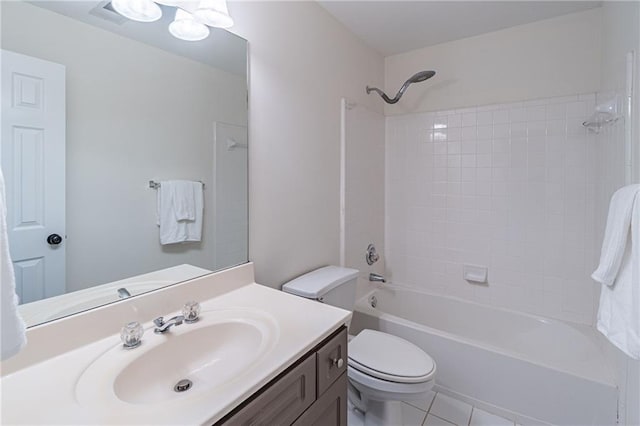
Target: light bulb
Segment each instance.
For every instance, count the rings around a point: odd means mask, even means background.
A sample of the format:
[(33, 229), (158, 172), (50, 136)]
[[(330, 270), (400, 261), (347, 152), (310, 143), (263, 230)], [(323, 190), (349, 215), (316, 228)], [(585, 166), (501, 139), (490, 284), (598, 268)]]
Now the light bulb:
[(112, 0), (111, 4), (114, 10), (120, 14), (132, 20), (140, 22), (152, 22), (161, 18), (162, 14), (161, 8), (151, 0)]
[(202, 23), (213, 27), (226, 28), (233, 26), (233, 19), (229, 16), (226, 0), (201, 0), (197, 8), (193, 13), (197, 20)]
[(154, 0), (155, 2), (156, 3), (167, 6), (175, 7), (179, 7), (183, 6), (186, 2), (185, 0)]
[(208, 27), (205, 25), (196, 21), (193, 15), (179, 8), (176, 11), (175, 19), (169, 26), (169, 30), (172, 35), (177, 38), (188, 41), (198, 41), (207, 38), (210, 32)]

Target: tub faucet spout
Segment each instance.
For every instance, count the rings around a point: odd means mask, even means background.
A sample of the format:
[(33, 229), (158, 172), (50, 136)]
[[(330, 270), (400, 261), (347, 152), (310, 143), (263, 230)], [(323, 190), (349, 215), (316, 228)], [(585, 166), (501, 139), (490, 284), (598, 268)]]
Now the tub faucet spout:
[(377, 282), (386, 283), (386, 282), (385, 278), (381, 275), (374, 273), (370, 273), (369, 277), (369, 281), (372, 282)]

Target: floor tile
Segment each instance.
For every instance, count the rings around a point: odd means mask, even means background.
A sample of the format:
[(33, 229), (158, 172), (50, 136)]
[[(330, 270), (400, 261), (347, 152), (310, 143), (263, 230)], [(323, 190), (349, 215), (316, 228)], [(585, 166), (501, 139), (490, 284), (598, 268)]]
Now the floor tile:
[(426, 416), (426, 412), (408, 404), (402, 403), (402, 414), (403, 426), (421, 426)]
[(424, 424), (424, 426), (453, 426), (453, 424), (434, 415), (430, 414), (428, 414), (426, 420)]
[(429, 411), (430, 408), (434, 398), (435, 398), (436, 393), (432, 391), (429, 391), (429, 392), (425, 398), (421, 400), (416, 400), (406, 401), (404, 402), (408, 404), (418, 408), (426, 412)]
[(514, 426), (514, 422), (510, 420), (504, 418), (487, 412), (476, 407), (474, 407), (469, 425), (472, 426)]
[(466, 426), (469, 424), (469, 420), (471, 416), (472, 406), (464, 402), (455, 399), (441, 393), (438, 393), (429, 412), (430, 413), (459, 426)]

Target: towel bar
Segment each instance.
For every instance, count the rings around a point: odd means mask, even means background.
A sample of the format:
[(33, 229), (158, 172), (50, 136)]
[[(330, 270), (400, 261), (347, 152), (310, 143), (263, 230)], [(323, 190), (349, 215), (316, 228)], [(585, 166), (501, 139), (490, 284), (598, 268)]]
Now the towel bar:
[[(156, 189), (160, 188), (161, 184), (160, 182), (157, 182), (153, 180), (150, 180), (149, 183), (149, 188)], [(200, 181), (197, 181), (203, 184), (202, 185), (202, 186), (204, 190), (205, 186), (204, 182)]]

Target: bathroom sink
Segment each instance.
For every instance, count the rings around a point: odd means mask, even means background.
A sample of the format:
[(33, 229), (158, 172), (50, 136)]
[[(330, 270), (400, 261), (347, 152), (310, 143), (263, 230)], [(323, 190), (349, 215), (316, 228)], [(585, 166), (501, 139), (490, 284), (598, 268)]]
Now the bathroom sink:
[(101, 404), (107, 398), (130, 404), (161, 404), (176, 400), (193, 397), (243, 378), (259, 365), (259, 361), (273, 348), (278, 338), (278, 328), (274, 319), (268, 314), (255, 310), (222, 310), (203, 312), (199, 321), (193, 324), (184, 324), (173, 327), (164, 334), (154, 334), (151, 326), (146, 330), (140, 348), (124, 349), (120, 344), (104, 353), (93, 362), (79, 378), (76, 388), (76, 396), (79, 402), (86, 405)]

